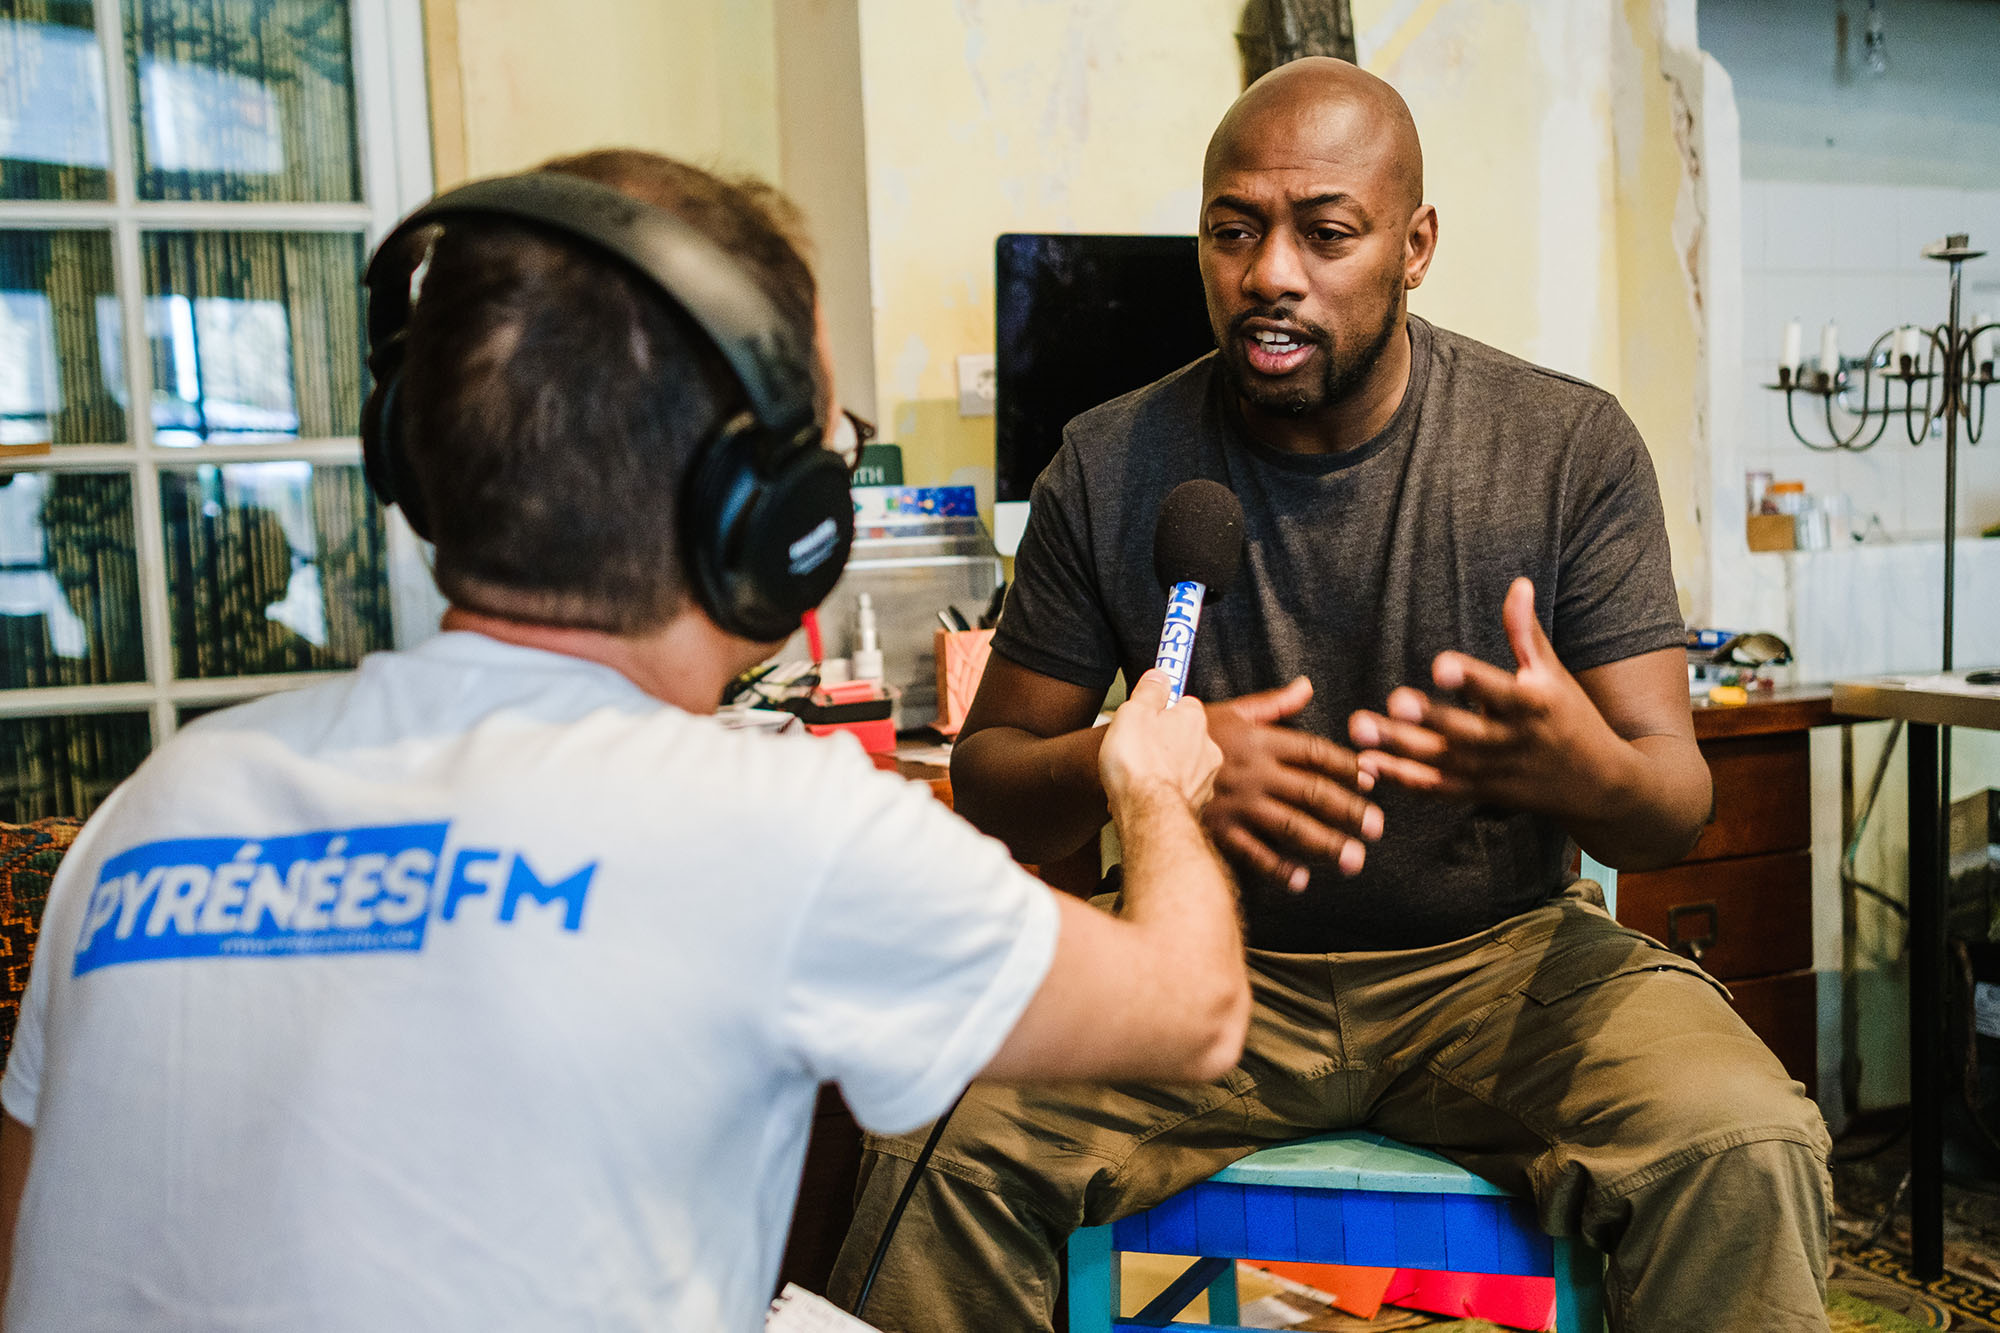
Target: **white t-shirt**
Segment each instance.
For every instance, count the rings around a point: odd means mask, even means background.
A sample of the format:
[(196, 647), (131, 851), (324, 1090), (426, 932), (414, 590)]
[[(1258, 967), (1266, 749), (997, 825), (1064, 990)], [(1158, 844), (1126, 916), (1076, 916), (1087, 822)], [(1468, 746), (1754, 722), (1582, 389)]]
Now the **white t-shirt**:
[(1048, 971), (1057, 929), (1050, 893), (918, 786), (875, 771), (850, 743), (739, 734), (656, 702), (609, 668), (459, 632), (407, 653), (371, 655), (352, 677), (205, 718), (161, 749), (109, 800), (66, 857), (51, 897), (0, 1103), (36, 1132), (6, 1312), (12, 1330), (754, 1330), (776, 1279), (818, 1082), (835, 1079), (863, 1123), (892, 1132), (934, 1119), (994, 1053)]

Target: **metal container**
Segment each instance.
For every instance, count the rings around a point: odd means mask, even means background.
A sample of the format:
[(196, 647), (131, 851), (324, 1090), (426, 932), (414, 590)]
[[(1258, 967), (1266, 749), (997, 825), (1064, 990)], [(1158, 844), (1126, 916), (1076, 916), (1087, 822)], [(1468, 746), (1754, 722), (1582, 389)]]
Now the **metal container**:
[[(933, 631), (941, 626), (936, 613), (953, 605), (974, 625), (1002, 579), (1002, 564), (986, 529), (977, 517), (945, 517), (858, 526), (853, 553), (841, 580), (819, 610), (825, 653), (829, 658), (848, 656), (855, 646), (857, 601), (862, 591), (871, 595), (884, 663), (884, 680), (902, 692), (898, 728), (922, 727), (936, 718), (937, 700)], [(802, 633), (788, 642), (780, 656), (799, 659), (808, 655)]]

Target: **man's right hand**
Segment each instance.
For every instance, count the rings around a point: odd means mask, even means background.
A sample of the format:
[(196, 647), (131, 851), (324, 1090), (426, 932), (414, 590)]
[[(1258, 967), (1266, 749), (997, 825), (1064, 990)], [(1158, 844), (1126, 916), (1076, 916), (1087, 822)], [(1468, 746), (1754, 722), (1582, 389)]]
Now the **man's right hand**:
[(1209, 734), (1221, 751), (1223, 761), (1202, 819), (1219, 848), (1241, 866), (1300, 891), (1311, 881), (1307, 862), (1334, 862), (1348, 876), (1359, 872), (1365, 859), (1365, 843), (1381, 837), (1383, 812), (1362, 794), (1372, 789), (1374, 777), (1358, 768), (1356, 753), (1322, 737), (1276, 725), (1304, 708), (1313, 696), (1310, 682), (1302, 676), (1279, 688), (1209, 705), (1206, 714)]
[(1110, 723), (1097, 759), (1104, 790), (1113, 810), (1150, 789), (1171, 790), (1185, 800), (1192, 811), (1199, 813), (1208, 801), (1224, 755), (1211, 736), (1203, 704), (1186, 696), (1171, 706), (1168, 678), (1158, 669), (1146, 671)]

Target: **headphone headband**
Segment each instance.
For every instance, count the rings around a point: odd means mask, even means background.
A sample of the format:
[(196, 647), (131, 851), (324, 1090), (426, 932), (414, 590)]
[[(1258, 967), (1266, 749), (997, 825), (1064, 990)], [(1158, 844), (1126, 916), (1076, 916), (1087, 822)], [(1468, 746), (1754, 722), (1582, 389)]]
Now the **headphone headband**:
[(370, 291), (407, 234), (452, 217), (494, 216), (530, 223), (588, 242), (630, 265), (667, 293), (702, 328), (743, 389), (757, 423), (777, 438), (789, 439), (814, 424), (812, 352), (784, 334), (788, 326), (767, 295), (721, 247), (683, 219), (596, 182), (561, 172), (538, 171), (471, 182), (436, 197), (405, 217), (378, 246), (364, 278)]
[(502, 217), (538, 226), (558, 240), (583, 242), (623, 262), (696, 323), (727, 365), (751, 406), (723, 423), (693, 452), (679, 498), (680, 541), (691, 587), (708, 615), (727, 632), (761, 642), (783, 639), (838, 581), (851, 546), (853, 527), (846, 466), (823, 443), (813, 401), (812, 343), (727, 251), (680, 217), (583, 178), (555, 172), (533, 172), (463, 185), (418, 208), (388, 233), (368, 265), (370, 369), (377, 380), (361, 420), (364, 457), (371, 486), (384, 503), (399, 504), (418, 536), (430, 536), (429, 518), (397, 425), (397, 398), (411, 313), (410, 289), (416, 262), (404, 241), (422, 227), (466, 216)]

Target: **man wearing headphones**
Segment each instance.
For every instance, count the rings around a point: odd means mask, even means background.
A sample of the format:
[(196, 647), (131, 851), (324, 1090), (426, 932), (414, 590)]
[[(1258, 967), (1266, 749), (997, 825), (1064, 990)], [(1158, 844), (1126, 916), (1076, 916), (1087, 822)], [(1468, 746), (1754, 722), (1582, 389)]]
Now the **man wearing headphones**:
[(1249, 1004), (1232, 891), (1196, 820), (1218, 760), (1198, 703), (1166, 709), (1163, 683), (1145, 682), (1108, 729), (1101, 773), (1127, 845), (1129, 912), (1117, 920), (1052, 894), (920, 789), (874, 771), (852, 746), (731, 731), (710, 716), (726, 682), (769, 652), (836, 580), (852, 533), (843, 468), (821, 442), (831, 394), (814, 367), (814, 288), (775, 195), (644, 154), (605, 151), (443, 195), (392, 232), (369, 269), (371, 363), (378, 385), (363, 427), (371, 481), (434, 543), (447, 632), (412, 651), (374, 654), (351, 676), (206, 718), (172, 739), (103, 805), (62, 865), (0, 1098), (0, 1215), (11, 1260), (9, 1329), (757, 1329), (776, 1271), (817, 1083), (835, 1079), (864, 1123), (894, 1132), (937, 1117), (971, 1078), (1214, 1078), (1240, 1051)]

